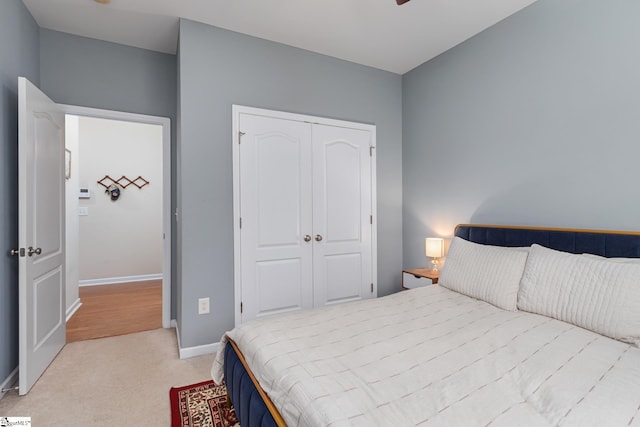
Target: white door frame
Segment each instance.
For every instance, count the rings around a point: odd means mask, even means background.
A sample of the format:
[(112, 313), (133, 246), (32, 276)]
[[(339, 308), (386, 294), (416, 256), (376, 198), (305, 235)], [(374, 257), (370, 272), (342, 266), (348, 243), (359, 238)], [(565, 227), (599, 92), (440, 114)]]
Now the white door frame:
[(59, 104), (65, 114), (123, 121), (158, 125), (162, 126), (163, 186), (163, 204), (162, 209), (164, 238), (163, 243), (163, 274), (162, 297), (162, 320), (163, 328), (169, 328), (171, 323), (171, 216), (171, 139), (170, 118), (138, 114), (71, 105)]
[(247, 114), (326, 125), (331, 126), (371, 131), (372, 138), (371, 143), (371, 174), (372, 234), (371, 238), (372, 250), (372, 276), (374, 295), (377, 295), (377, 201), (376, 172), (376, 126), (372, 125), (294, 113), (285, 112), (238, 105), (233, 104), (232, 110), (233, 198), (234, 244), (234, 302), (235, 326), (241, 325), (241, 309), (240, 305), (242, 300), (241, 283), (241, 274), (242, 270), (240, 240), (240, 150), (239, 146), (240, 140), (240, 134), (239, 123), (241, 114)]

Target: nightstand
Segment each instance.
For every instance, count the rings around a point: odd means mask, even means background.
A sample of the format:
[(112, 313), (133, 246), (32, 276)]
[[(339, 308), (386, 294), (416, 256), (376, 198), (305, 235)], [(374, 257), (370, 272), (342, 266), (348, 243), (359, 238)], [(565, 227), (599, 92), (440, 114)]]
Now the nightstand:
[(438, 283), (439, 274), (439, 270), (431, 270), (423, 268), (419, 269), (402, 270), (402, 285), (403, 289), (411, 289), (419, 287), (426, 286)]

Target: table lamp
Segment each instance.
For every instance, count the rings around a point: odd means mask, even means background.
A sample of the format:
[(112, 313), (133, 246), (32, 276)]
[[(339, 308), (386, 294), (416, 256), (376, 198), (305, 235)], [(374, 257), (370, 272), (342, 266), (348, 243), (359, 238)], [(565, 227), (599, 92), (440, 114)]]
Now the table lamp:
[(431, 263), (431, 270), (439, 270), (439, 258), (444, 256), (444, 240), (441, 238), (425, 238), (425, 252), (426, 256), (432, 258)]

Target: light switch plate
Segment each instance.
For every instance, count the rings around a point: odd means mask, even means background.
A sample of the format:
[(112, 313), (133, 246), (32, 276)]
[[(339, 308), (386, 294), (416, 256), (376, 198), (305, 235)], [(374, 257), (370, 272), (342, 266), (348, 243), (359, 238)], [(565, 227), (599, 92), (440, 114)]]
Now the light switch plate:
[(198, 301), (198, 314), (202, 315), (203, 314), (208, 314), (210, 311), (210, 302), (209, 298), (200, 298)]

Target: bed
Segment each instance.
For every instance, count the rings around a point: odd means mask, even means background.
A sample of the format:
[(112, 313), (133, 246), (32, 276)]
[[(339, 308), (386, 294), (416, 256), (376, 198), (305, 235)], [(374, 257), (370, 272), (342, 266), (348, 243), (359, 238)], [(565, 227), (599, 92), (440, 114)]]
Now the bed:
[(438, 285), (404, 291), (382, 298), (278, 316), (244, 324), (225, 334), (211, 372), (216, 383), (224, 379), (242, 426), (301, 425), (317, 426), (492, 425), (640, 425), (640, 261), (640, 233), (627, 233), (497, 226), (461, 225), (457, 227)]

